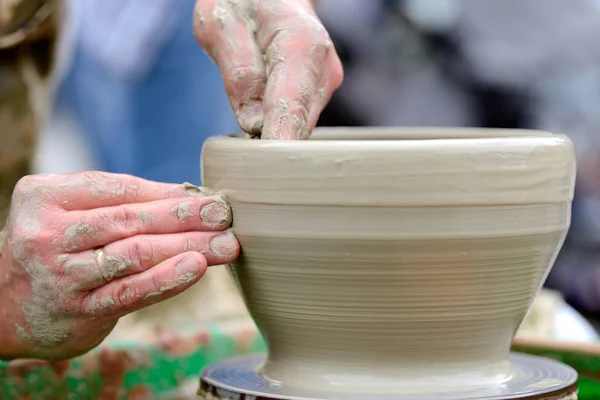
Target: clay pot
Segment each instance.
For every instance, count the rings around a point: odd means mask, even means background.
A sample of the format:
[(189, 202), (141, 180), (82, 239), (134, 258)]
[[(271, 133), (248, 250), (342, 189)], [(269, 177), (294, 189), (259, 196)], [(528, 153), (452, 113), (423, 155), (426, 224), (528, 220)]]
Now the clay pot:
[(342, 129), (317, 129), (309, 141), (263, 141), (225, 137), (208, 139), (203, 149), (203, 184), (224, 192), (233, 210), (233, 229), (242, 247), (242, 255), (232, 268), (250, 311), (268, 345), (268, 360), (259, 372), (268, 379), (292, 386), (345, 391), (423, 391), (429, 388), (463, 389), (468, 385), (491, 385), (512, 379), (513, 370), (508, 356), (512, 340), (547, 275), (564, 240), (569, 225), (575, 173), (574, 150), (569, 138), (538, 131), (463, 129)]

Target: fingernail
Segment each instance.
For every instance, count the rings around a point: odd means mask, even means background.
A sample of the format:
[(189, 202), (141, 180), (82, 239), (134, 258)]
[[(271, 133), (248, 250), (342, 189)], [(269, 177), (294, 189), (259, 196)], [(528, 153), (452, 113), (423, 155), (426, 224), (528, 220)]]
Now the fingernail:
[(240, 125), (243, 130), (251, 135), (255, 135), (259, 134), (262, 130), (264, 123), (264, 112), (262, 102), (254, 101), (245, 104), (241, 104), (237, 112), (237, 118)]
[(215, 227), (222, 227), (227, 226), (231, 224), (231, 211), (229, 206), (223, 199), (217, 198), (212, 202), (201, 207), (200, 216), (203, 222)]
[(229, 257), (233, 256), (236, 252), (238, 247), (238, 243), (236, 238), (232, 234), (228, 232), (215, 237), (211, 240), (210, 245), (210, 249), (213, 255), (220, 257)]
[(179, 276), (186, 276), (190, 274), (194, 274), (194, 275), (198, 273), (198, 263), (194, 257), (190, 257), (188, 256), (179, 262), (176, 266), (176, 271)]

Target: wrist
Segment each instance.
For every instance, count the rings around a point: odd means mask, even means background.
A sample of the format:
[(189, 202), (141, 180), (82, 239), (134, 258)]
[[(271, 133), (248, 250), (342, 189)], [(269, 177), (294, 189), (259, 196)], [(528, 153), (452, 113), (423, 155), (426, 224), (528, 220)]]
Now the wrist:
[(19, 320), (15, 312), (15, 305), (10, 297), (9, 283), (5, 269), (4, 257), (0, 254), (0, 361), (9, 361), (18, 358), (26, 357), (29, 353), (28, 347), (21, 336), (25, 334), (24, 329), (16, 322)]
[(29, 353), (29, 348), (20, 336), (26, 334), (23, 327), (19, 326), (15, 321), (14, 317), (10, 315), (10, 311), (5, 309), (5, 305), (2, 296), (0, 296), (0, 341), (2, 345), (0, 347), (0, 361), (10, 361), (14, 359), (28, 357)]

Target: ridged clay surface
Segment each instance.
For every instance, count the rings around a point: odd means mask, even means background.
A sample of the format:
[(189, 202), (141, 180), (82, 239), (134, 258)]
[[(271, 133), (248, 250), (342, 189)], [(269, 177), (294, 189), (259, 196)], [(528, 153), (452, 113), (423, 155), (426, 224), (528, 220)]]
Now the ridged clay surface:
[(267, 378), (287, 385), (324, 390), (385, 392), (464, 389), (465, 385), (497, 384), (513, 378), (509, 357), (510, 343), (546, 277), (568, 230), (575, 174), (574, 149), (567, 137), (535, 131), (464, 129), (358, 129), (317, 129), (309, 141), (264, 141), (224, 137), (208, 139), (203, 149), (203, 184), (224, 192), (233, 210), (233, 229), (242, 247), (242, 257), (231, 267), (251, 313), (268, 344), (270, 356), (260, 372)]

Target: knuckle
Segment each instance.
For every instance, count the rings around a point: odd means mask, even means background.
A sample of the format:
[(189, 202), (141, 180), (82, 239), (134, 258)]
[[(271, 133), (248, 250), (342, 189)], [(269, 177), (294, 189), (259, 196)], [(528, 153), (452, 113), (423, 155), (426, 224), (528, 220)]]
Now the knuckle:
[(330, 90), (333, 91), (341, 86), (343, 82), (344, 78), (344, 71), (342, 66), (338, 59), (333, 69), (330, 82)]
[(134, 201), (138, 198), (140, 178), (128, 175), (120, 174), (114, 174), (98, 171), (87, 171), (82, 173), (80, 180), (86, 184), (86, 186), (93, 185), (95, 192), (95, 196), (121, 197), (126, 202), (130, 199)]
[(227, 70), (227, 78), (234, 84), (238, 83), (249, 82), (263, 79), (262, 70), (258, 67), (254, 65), (250, 64), (243, 64), (239, 65), (235, 65)]
[(34, 195), (42, 196), (52, 188), (52, 180), (44, 175), (29, 175), (21, 178), (16, 184), (13, 190), (13, 201), (19, 202), (24, 197), (30, 197)]
[(29, 191), (30, 189), (34, 184), (36, 180), (33, 176), (29, 175), (25, 176), (18, 180), (16, 184), (13, 192), (16, 193), (21, 193)]
[(138, 216), (136, 212), (129, 206), (119, 206), (111, 218), (113, 219), (112, 223), (127, 232), (137, 232), (139, 225)]
[(224, 78), (226, 82), (227, 89), (232, 93), (234, 97), (243, 97), (261, 90), (264, 88), (265, 82), (266, 79), (262, 68), (253, 64), (242, 64), (240, 65), (235, 65), (224, 70)]
[(326, 59), (329, 53), (335, 51), (334, 45), (329, 36), (317, 34), (312, 36), (308, 50), (308, 54), (319, 64), (322, 64)]
[(115, 301), (118, 308), (125, 309), (129, 309), (133, 308), (143, 300), (144, 296), (137, 288), (127, 283), (122, 283), (117, 286), (112, 295), (112, 297)]
[(201, 46), (206, 47), (215, 41), (218, 24), (217, 18), (215, 18), (215, 10), (220, 0), (200, 0), (196, 2), (193, 19), (193, 29), (195, 38)]
[(16, 260), (27, 260), (37, 253), (43, 253), (49, 249), (50, 243), (53, 243), (56, 236), (55, 234), (47, 229), (40, 229), (34, 234), (20, 227), (14, 227), (9, 233), (10, 237), (6, 239), (10, 240), (10, 246), (9, 246), (11, 257)]
[(125, 194), (125, 200), (130, 201), (136, 203), (139, 197), (141, 178), (136, 177), (132, 176), (128, 176), (122, 183), (122, 189)]
[(294, 103), (289, 109), (290, 114), (300, 119), (301, 120), (307, 120), (309, 116), (309, 108), (308, 102), (302, 101), (297, 101), (299, 102), (294, 102)]
[(35, 237), (31, 235), (26, 235), (19, 227), (15, 227), (6, 233), (10, 236), (6, 239), (12, 244), (9, 247), (11, 255), (15, 259), (20, 259), (22, 254), (24, 250), (29, 250), (34, 247), (34, 243)]
[(109, 181), (111, 178), (110, 174), (105, 172), (99, 171), (84, 171), (86, 172), (82, 172), (83, 178), (84, 181), (90, 183), (99, 183), (107, 181)]
[(134, 266), (137, 266), (142, 269), (145, 269), (149, 261), (153, 259), (153, 247), (151, 242), (134, 239), (128, 249), (128, 255), (129, 259)]
[(204, 34), (207, 24), (206, 17), (206, 10), (200, 5), (201, 1), (199, 1), (196, 6), (194, 11), (193, 28), (193, 33), (196, 40), (200, 45), (205, 46), (207, 43), (206, 37), (208, 36)]
[(162, 294), (164, 290), (161, 290), (162, 284), (160, 280), (158, 279), (158, 275), (153, 273), (150, 279), (152, 283), (151, 286), (151, 293), (156, 294), (156, 293), (160, 293)]
[(330, 35), (324, 34), (317, 34), (314, 38), (312, 45), (317, 49), (324, 54), (326, 54), (334, 50), (334, 46), (332, 41), (329, 36)]
[[(281, 71), (285, 68), (286, 62), (286, 57), (278, 56), (280, 55), (274, 54), (269, 54), (268, 59), (268, 71), (272, 74), (276, 71)], [(270, 50), (266, 50), (269, 52), (270, 53)]]

